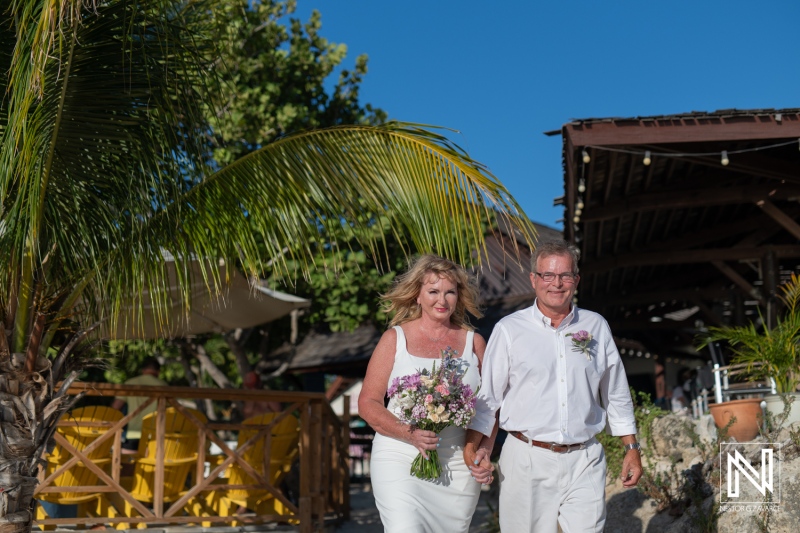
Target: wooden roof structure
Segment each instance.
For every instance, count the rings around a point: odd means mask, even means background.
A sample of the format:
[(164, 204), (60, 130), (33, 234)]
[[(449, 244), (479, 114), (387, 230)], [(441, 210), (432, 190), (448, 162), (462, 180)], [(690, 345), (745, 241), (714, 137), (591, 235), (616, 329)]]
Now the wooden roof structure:
[(696, 356), (695, 335), (708, 325), (741, 324), (759, 320), (759, 308), (766, 321), (775, 320), (778, 287), (791, 273), (800, 271), (800, 109), (730, 110), (646, 117), (583, 119), (565, 123), (560, 131), (546, 133), (562, 135), (565, 196), (555, 202), (564, 205), (565, 238), (581, 248), (579, 306), (603, 313), (617, 337), (635, 339), (655, 354)]

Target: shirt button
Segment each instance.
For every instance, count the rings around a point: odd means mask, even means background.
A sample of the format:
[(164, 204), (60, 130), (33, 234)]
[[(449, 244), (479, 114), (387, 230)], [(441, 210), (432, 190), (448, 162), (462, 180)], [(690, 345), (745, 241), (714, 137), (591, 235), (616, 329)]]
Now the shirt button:
[(565, 406), (565, 402), (562, 402), (562, 406)]
[(561, 356), (560, 354), (560, 358), (563, 358), (564, 357), (563, 353)]
[(564, 378), (561, 378), (561, 382), (564, 382)]

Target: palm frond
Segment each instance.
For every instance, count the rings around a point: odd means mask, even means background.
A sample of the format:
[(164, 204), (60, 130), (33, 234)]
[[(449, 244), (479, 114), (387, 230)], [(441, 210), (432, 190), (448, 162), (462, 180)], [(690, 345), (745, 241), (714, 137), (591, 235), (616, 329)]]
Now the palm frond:
[[(104, 271), (115, 273), (110, 277), (91, 270), (88, 293), (101, 294), (118, 311), (136, 294), (160, 295), (165, 309), (170, 303), (166, 278), (160, 268), (165, 250), (177, 259), (179, 284), (188, 284), (190, 258), (237, 260), (248, 275), (264, 275), (265, 259), (273, 259), (271, 267), (290, 277), (308, 273), (317, 250), (334, 252), (338, 247), (336, 235), (359, 241), (365, 250), (379, 251), (382, 232), (371, 231), (371, 225), (380, 224), (380, 217), (364, 219), (362, 212), (382, 213), (400, 242), (406, 229), (417, 250), (434, 251), (467, 264), (481, 260), (477, 252), (484, 247), (483, 225), (490, 212), (517, 227), (527, 242), (533, 244), (535, 229), (505, 188), (487, 170), (434, 132), (414, 125), (393, 123), (380, 127), (361, 126), (337, 127), (294, 135), (271, 144), (222, 169), (154, 214), (127, 241), (118, 243)], [(205, 282), (212, 292), (220, 280), (216, 261), (203, 261)], [(301, 272), (289, 271), (293, 264), (300, 264)], [(192, 294), (185, 293), (180, 296), (188, 304)]]

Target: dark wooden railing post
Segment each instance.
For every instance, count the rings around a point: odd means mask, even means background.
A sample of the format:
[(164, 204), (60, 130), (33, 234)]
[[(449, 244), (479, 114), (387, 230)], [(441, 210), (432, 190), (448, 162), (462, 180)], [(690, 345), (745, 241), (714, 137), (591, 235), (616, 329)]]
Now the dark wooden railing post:
[(154, 479), (154, 500), (153, 504), (154, 512), (157, 517), (163, 516), (164, 481), (164, 462), (165, 444), (166, 422), (166, 397), (159, 397), (157, 404), (156, 427), (156, 463)]
[(345, 395), (343, 399), (342, 436), (342, 443), (341, 448), (345, 455), (341, 459), (338, 465), (341, 473), (340, 484), (342, 492), (341, 505), (344, 520), (350, 520), (350, 471), (351, 467), (350, 454), (350, 405), (351, 399), (349, 395)]
[(324, 450), (323, 445), (324, 441), (323, 436), (322, 403), (318, 400), (311, 401), (311, 425), (310, 429), (313, 453), (313, 463), (316, 467), (312, 469), (312, 492), (313, 512), (315, 515), (315, 523), (319, 522), (316, 531), (324, 531), (324, 520), (326, 504), (322, 485), (324, 465)]
[(311, 533), (312, 529), (312, 509), (311, 486), (311, 477), (314, 463), (312, 459), (312, 444), (310, 432), (311, 426), (311, 408), (310, 403), (305, 403), (301, 412), (300, 459), (300, 496), (299, 500), (300, 516), (300, 533)]

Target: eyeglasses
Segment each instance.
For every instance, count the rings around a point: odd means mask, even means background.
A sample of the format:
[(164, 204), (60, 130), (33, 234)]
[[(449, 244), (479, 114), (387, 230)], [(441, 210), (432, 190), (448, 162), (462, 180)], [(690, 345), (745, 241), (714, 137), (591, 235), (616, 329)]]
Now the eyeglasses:
[(563, 284), (570, 284), (575, 283), (578, 277), (577, 273), (570, 272), (566, 272), (559, 274), (548, 272), (543, 273), (535, 272), (533, 273), (537, 275), (545, 282), (549, 283), (553, 282), (558, 276)]

